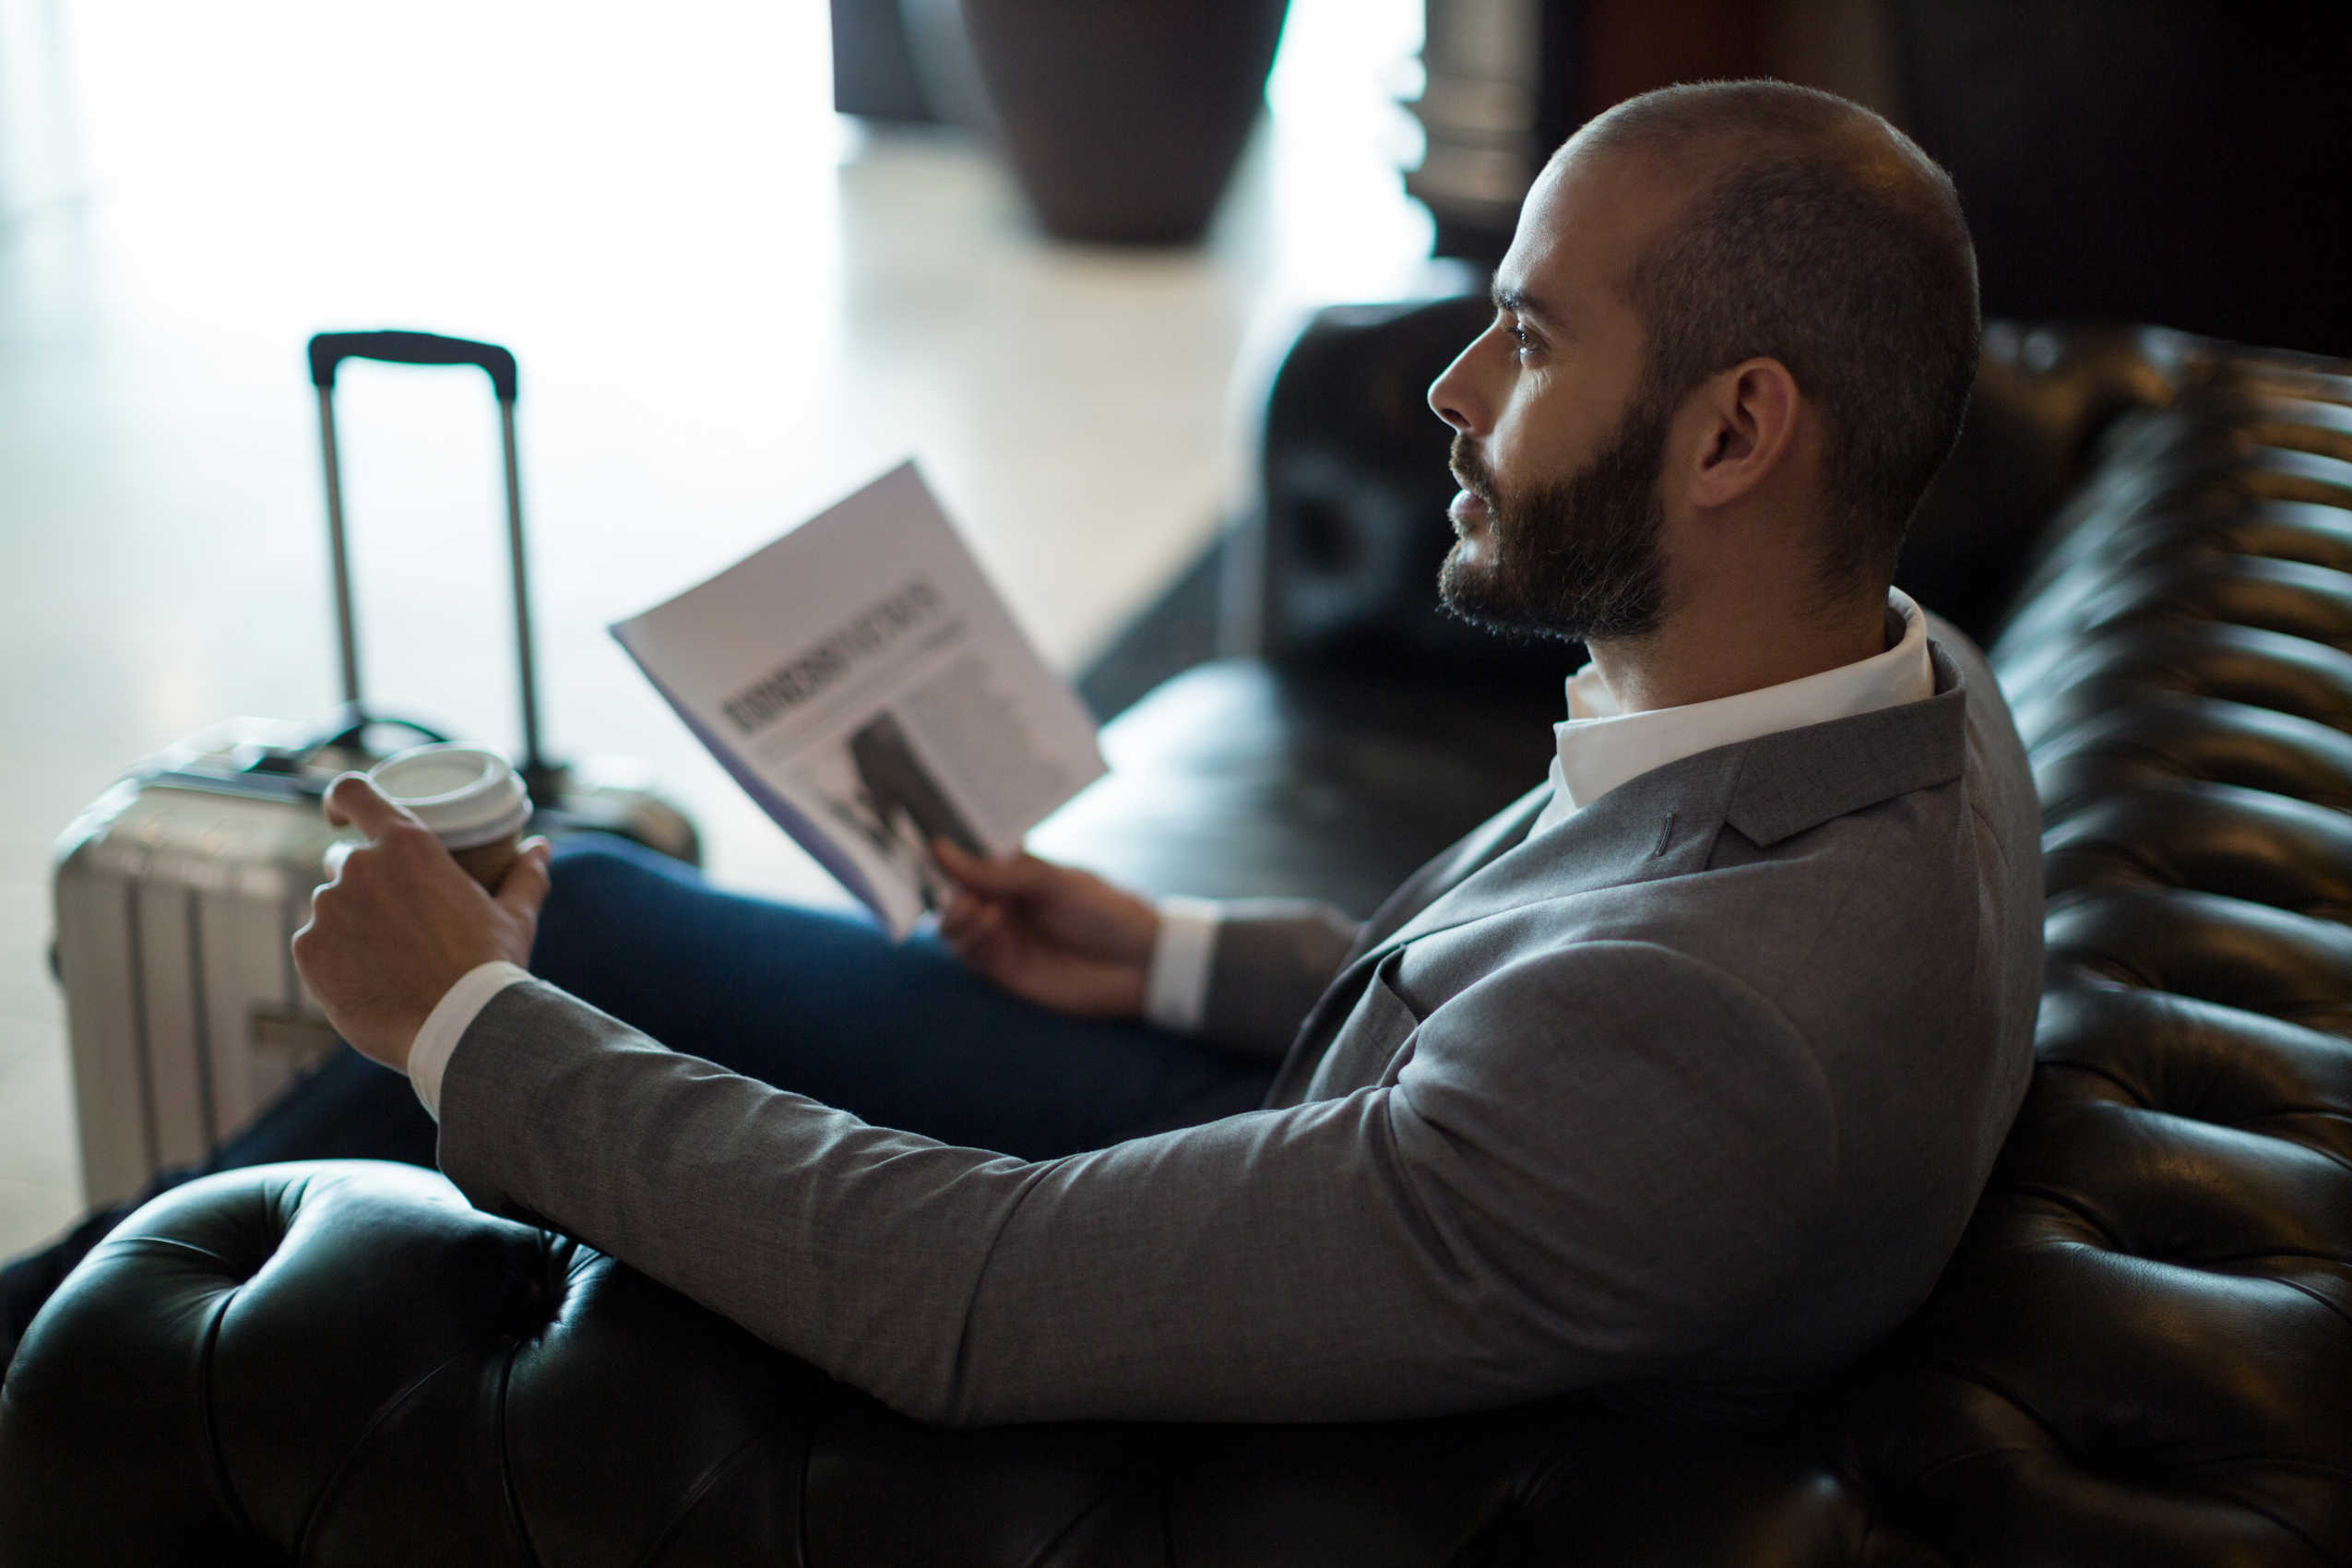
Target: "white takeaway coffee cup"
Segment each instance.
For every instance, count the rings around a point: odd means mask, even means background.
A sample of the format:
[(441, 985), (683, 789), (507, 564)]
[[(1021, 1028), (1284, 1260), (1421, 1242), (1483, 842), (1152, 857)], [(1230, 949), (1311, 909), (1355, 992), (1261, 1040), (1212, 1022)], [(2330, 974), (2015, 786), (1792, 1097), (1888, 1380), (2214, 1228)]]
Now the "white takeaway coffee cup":
[(448, 849), (460, 866), (486, 888), (494, 892), (519, 851), (522, 831), (532, 812), (524, 780), (503, 754), (487, 747), (452, 742), (424, 745), (398, 753), (376, 764), (366, 775), (383, 795), (410, 811)]

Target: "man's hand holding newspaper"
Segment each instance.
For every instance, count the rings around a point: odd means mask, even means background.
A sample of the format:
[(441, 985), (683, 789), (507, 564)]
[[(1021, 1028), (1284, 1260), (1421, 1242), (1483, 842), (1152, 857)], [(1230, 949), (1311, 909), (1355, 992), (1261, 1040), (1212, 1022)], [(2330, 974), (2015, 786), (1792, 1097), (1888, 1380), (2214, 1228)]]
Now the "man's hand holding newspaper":
[(1160, 921), (1152, 904), (1090, 873), (1020, 853), (1004, 860), (985, 860), (967, 854), (943, 837), (932, 844), (935, 858), (957, 885), (940, 916), (940, 933), (968, 968), (1015, 995), (1062, 1013), (1096, 1017), (1137, 1017), (1144, 1010), (1148, 967)]

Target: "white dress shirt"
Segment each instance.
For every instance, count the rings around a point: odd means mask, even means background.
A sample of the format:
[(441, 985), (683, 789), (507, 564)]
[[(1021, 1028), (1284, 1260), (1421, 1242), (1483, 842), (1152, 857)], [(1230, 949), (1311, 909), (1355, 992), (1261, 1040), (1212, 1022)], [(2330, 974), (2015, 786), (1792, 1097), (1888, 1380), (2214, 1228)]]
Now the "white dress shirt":
[(1889, 647), (1875, 656), (1797, 680), (1693, 705), (1624, 713), (1593, 664), (1585, 665), (1567, 683), (1569, 719), (1555, 726), (1556, 752), (1549, 773), (1555, 793), (1530, 832), (1538, 835), (1624, 782), (1666, 764), (1714, 748), (1932, 696), (1933, 680), (1924, 614), (1907, 596), (1889, 590)]
[[(1934, 690), (1924, 614), (1907, 595), (1889, 589), (1889, 647), (1881, 653), (1814, 675), (1704, 703), (1624, 713), (1594, 665), (1587, 663), (1566, 682), (1568, 719), (1554, 726), (1556, 748), (1549, 774), (1554, 793), (1531, 829), (1531, 836), (1545, 833), (1612, 789), (1657, 767), (1709, 749), (1929, 697)], [(1220, 907), (1212, 900), (1173, 897), (1158, 902), (1160, 924), (1147, 975), (1145, 1014), (1149, 1022), (1183, 1033), (1198, 1028), (1205, 1003)], [(418, 1099), (437, 1121), (440, 1085), (451, 1054), (482, 1005), (528, 972), (510, 963), (493, 960), (467, 973), (443, 996), (418, 1032), (408, 1068)]]

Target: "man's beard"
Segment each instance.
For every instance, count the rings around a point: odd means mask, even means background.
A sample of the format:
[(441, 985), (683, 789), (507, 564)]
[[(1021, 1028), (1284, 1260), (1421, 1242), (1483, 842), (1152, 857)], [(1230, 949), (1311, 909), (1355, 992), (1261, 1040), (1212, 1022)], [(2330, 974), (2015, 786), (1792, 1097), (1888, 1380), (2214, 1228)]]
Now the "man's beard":
[(1474, 625), (1501, 635), (1586, 642), (1638, 637), (1657, 629), (1665, 610), (1662, 550), (1663, 510), (1656, 491), (1669, 418), (1660, 400), (1638, 393), (1603, 450), (1569, 478), (1505, 496), (1465, 438), (1456, 433), (1452, 465), (1472, 493), (1486, 503), (1487, 562), (1466, 567), (1458, 541), (1440, 569), (1439, 588), (1443, 608)]

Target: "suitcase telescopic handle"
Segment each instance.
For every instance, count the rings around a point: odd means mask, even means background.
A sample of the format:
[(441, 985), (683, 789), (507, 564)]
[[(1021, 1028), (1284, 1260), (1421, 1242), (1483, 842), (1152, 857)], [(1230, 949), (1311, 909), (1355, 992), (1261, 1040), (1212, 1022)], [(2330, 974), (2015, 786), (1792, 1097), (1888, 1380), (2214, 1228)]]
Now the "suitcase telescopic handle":
[(352, 358), (414, 365), (473, 365), (484, 371), (491, 380), (501, 417), (522, 726), (520, 770), (537, 797), (554, 773), (540, 751), (515, 417), (518, 383), (517, 362), (509, 350), (495, 344), (410, 330), (386, 330), (317, 333), (308, 341), (308, 358), (318, 403), (327, 504), (345, 700), (355, 712), (362, 710), (361, 683), (333, 403), (337, 370), (344, 360)]
[(518, 392), (518, 371), (514, 354), (500, 345), (416, 331), (388, 329), (373, 331), (321, 333), (309, 339), (308, 354), (314, 386), (331, 392), (340, 362), (346, 359), (356, 358), (385, 362), (427, 366), (469, 364), (481, 368), (491, 378), (496, 398), (503, 402), (515, 402)]

